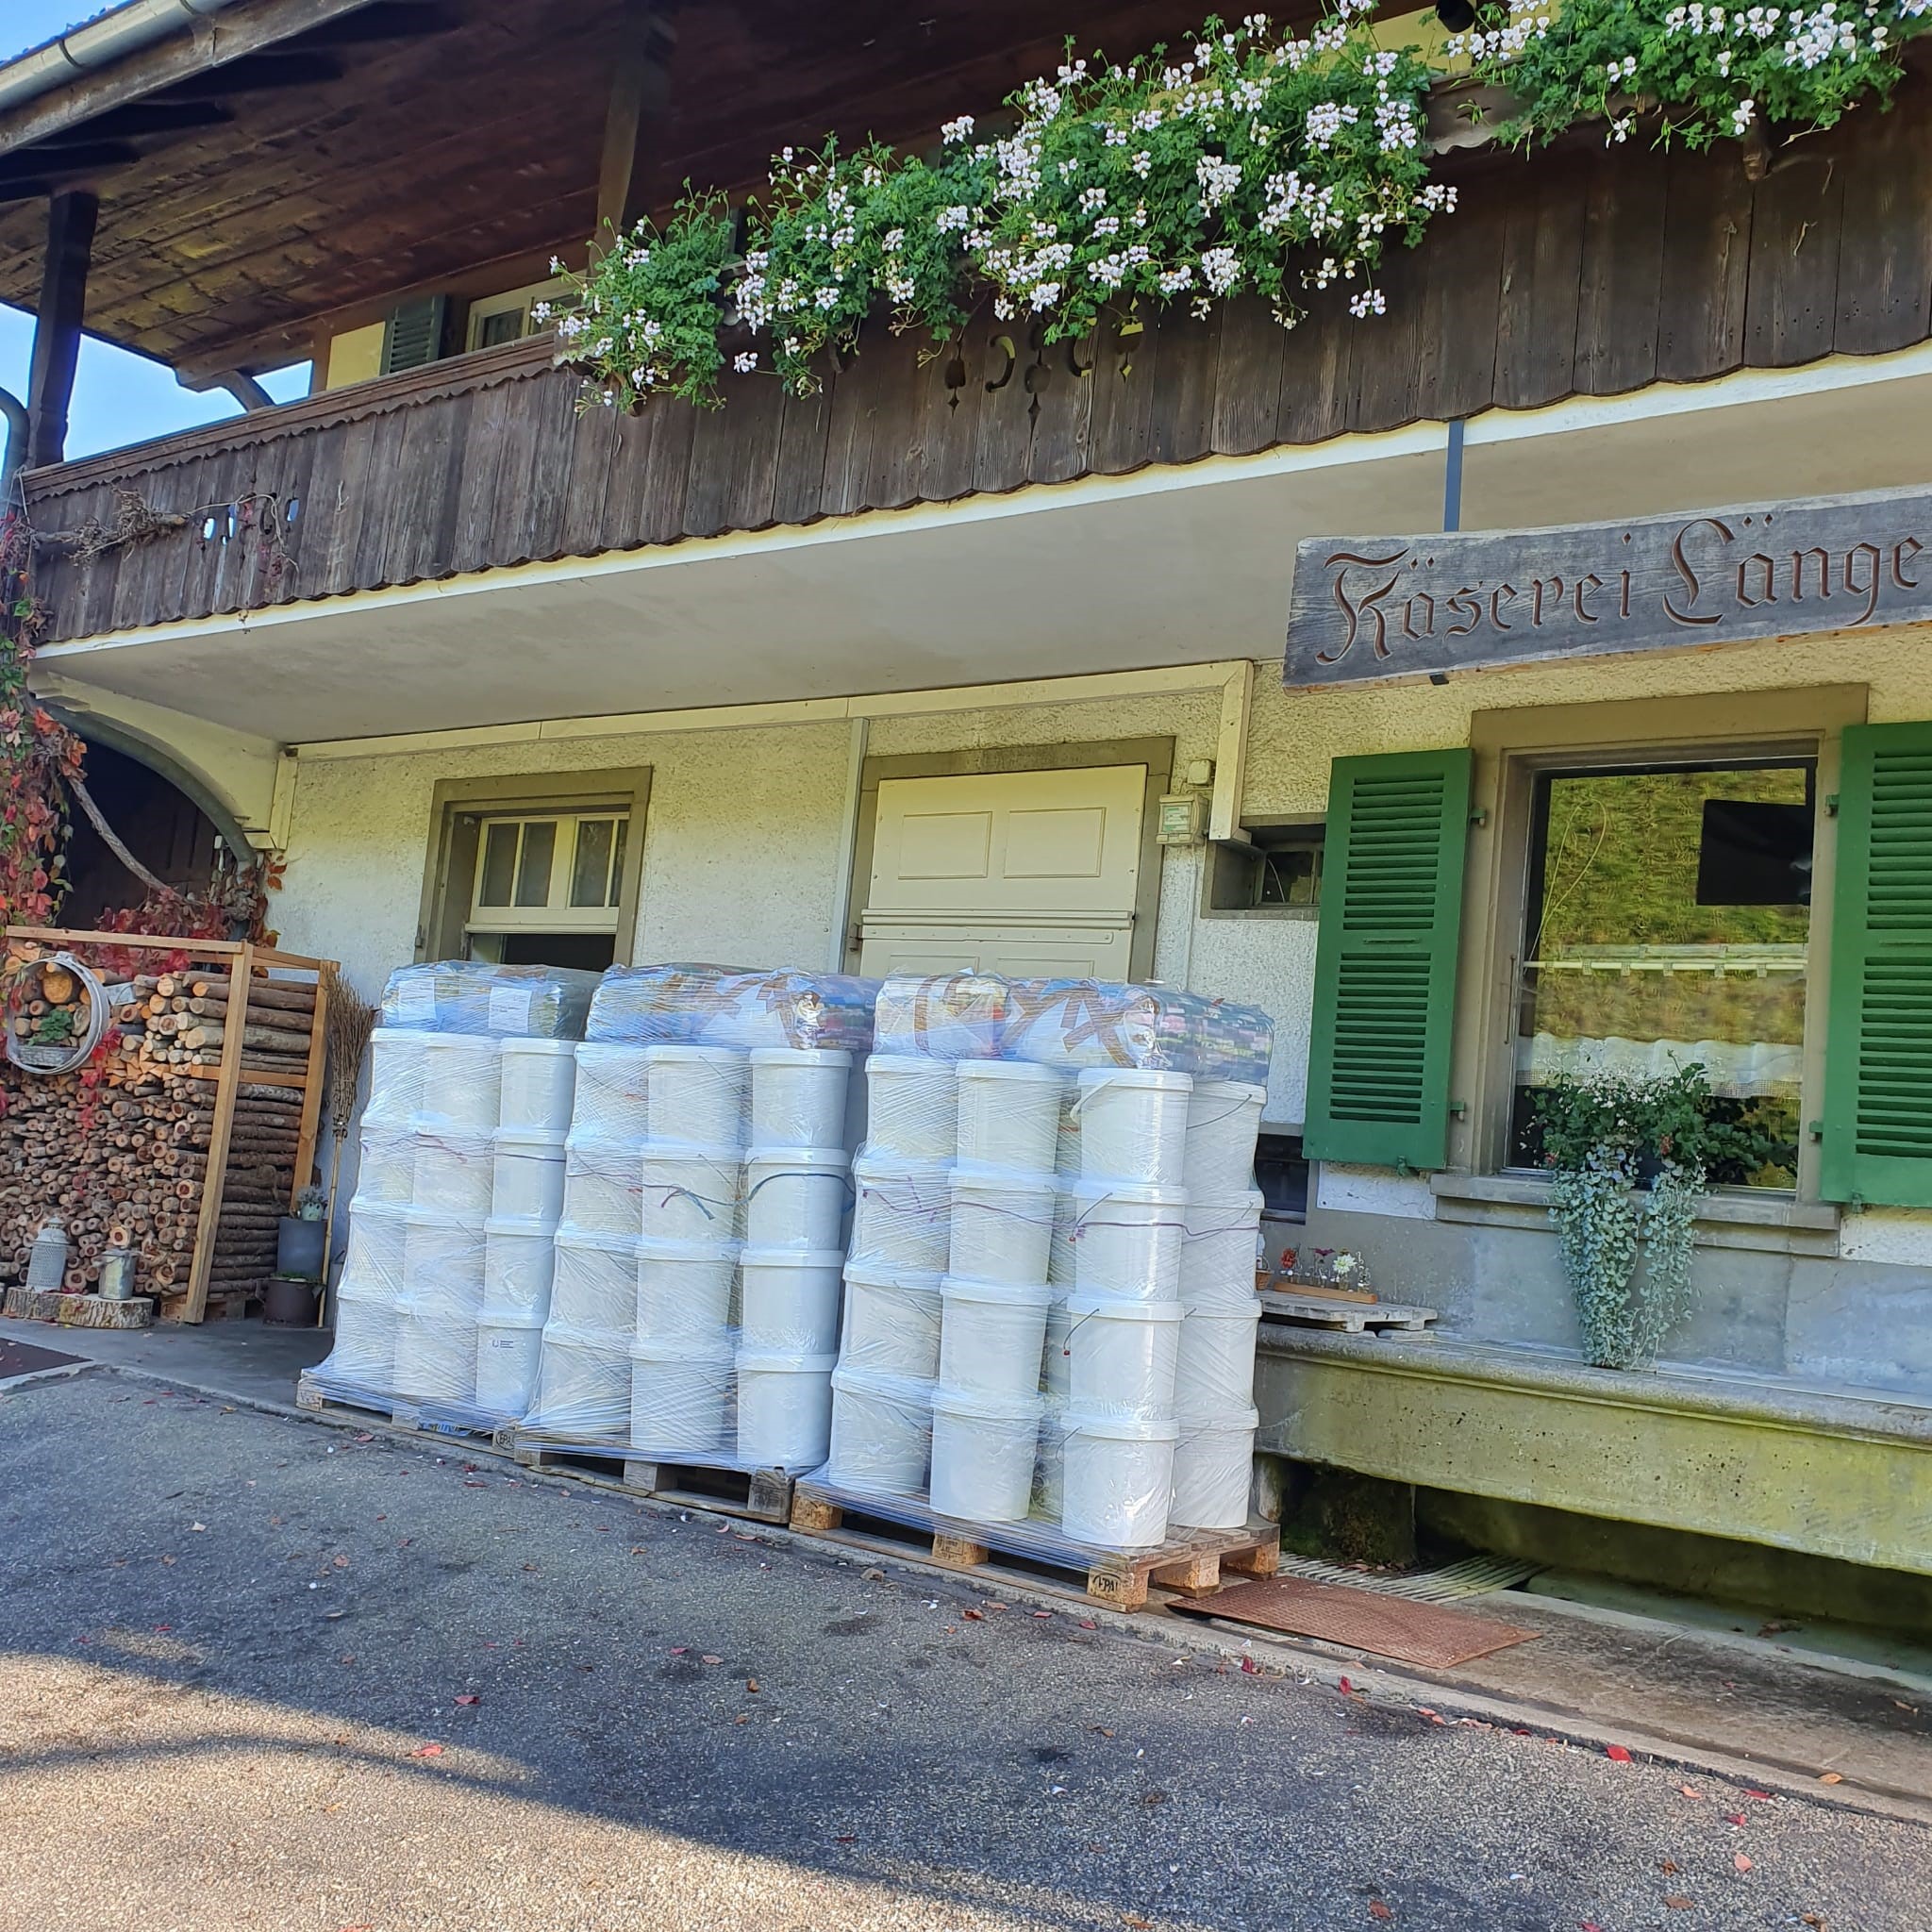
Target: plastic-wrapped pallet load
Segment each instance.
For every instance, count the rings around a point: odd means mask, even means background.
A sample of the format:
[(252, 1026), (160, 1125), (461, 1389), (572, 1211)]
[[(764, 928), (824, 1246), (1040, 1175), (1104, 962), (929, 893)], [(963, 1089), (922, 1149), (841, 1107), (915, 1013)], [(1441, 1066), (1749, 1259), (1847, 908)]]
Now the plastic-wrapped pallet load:
[(874, 983), (841, 975), (683, 965), (613, 969), (593, 1001), (579, 1064), (551, 1331), (543, 1339), (541, 1385), (525, 1426), (532, 1439), (640, 1459), (797, 1471), (816, 1466), (826, 1456), (852, 1181), (846, 1125), (853, 1065), (870, 1042)]
[(552, 1241), (562, 1190), (563, 1139), (575, 1067), (570, 1034), (582, 1028), (595, 974), (454, 960), (401, 969), (389, 978), (372, 1047), (372, 1072), (343, 1274), (336, 1294), (336, 1348), (309, 1378), (325, 1397), (363, 1407), (417, 1406), (460, 1424), (482, 1427), (522, 1415), (534, 1379), (537, 1336), (548, 1307)]
[(966, 974), (889, 977), (879, 994), (868, 1140), (854, 1169), (858, 1198), (825, 1485), (893, 1506), (997, 1531), (1008, 1548), (1136, 1550), (1159, 1546), (1172, 1530), (1244, 1525), (1253, 1436), (1255, 1148), (1273, 1031), (1264, 1013), (1156, 988)]

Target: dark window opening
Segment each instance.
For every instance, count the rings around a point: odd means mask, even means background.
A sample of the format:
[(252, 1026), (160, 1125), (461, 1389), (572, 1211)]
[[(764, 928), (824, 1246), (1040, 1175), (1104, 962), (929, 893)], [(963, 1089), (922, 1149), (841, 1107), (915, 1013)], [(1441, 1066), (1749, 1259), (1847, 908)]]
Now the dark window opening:
[(1210, 848), (1208, 909), (1217, 911), (1314, 909), (1320, 903), (1325, 828), (1321, 821), (1286, 824), (1253, 824), (1244, 826), (1251, 842), (1247, 845), (1218, 845)]

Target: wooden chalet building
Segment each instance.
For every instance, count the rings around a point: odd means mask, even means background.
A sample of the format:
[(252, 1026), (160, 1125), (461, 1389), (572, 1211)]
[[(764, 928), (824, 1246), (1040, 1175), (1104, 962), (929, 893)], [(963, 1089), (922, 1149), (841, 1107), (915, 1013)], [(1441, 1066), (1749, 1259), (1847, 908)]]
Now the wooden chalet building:
[[(1437, 168), (1461, 205), (1386, 270), (1387, 315), (1356, 321), (1338, 298), (1287, 334), (1254, 302), (1136, 317), (1058, 347), (984, 308), (942, 354), (874, 324), (810, 397), (728, 376), (722, 408), (589, 409), (533, 311), (604, 221), (665, 208), (683, 180), (749, 189), (780, 145), (869, 133), (915, 149), (1057, 60), (1066, 36), (1124, 55), (1197, 25), (1195, 2), (652, 6), (625, 0), (131, 0), (67, 43), (0, 67), (0, 296), (41, 316), (22, 489), (50, 622), (35, 681), (91, 737), (156, 760), (239, 838), (287, 856), (277, 923), (296, 950), (341, 958), (365, 993), (412, 957), (1096, 972), (1264, 1005), (1278, 1023), (1262, 1174), (1276, 1241), (1358, 1251), (1381, 1291), (1441, 1311), (1427, 1339), (1271, 1330), (1259, 1377), (1265, 1447), (1389, 1481), (1439, 1529), (1532, 1557), (1895, 1614), (1932, 1575), (1932, 86), (1926, 72), (1760, 167), (1581, 130), (1540, 153), (1500, 153), (1445, 115)], [(1689, 1047), (1760, 1141), (1699, 1209), (1695, 1307), (1651, 1374), (1584, 1367), (1523, 1097), (1596, 1048), (1639, 1071)], [(77, 328), (244, 399), (238, 418), (110, 454), (61, 460)], [(313, 392), (270, 407), (254, 378), (308, 358)]]

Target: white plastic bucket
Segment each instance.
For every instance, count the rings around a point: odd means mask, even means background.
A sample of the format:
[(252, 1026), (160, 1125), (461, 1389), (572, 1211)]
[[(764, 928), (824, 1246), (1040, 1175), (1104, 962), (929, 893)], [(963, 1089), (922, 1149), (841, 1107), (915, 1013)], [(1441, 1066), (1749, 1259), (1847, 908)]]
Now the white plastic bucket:
[(1079, 1074), (1076, 1108), (1080, 1127), (1082, 1176), (1117, 1181), (1139, 1186), (1178, 1189), (1184, 1184), (1191, 1076), (1183, 1073), (1136, 1068), (1090, 1068)]
[(352, 1202), (344, 1261), (337, 1295), (370, 1300), (378, 1298), (391, 1305), (402, 1294), (409, 1210), (408, 1206), (364, 1201), (359, 1195)]
[[(494, 1136), (493, 1186), (490, 1209), (495, 1217), (541, 1220), (555, 1224), (561, 1216), (565, 1179), (565, 1133), (559, 1129), (501, 1127)], [(522, 1043), (553, 1044), (547, 1041), (525, 1042), (506, 1041), (506, 1046)]]
[(420, 1122), (425, 1126), (476, 1133), (491, 1133), (499, 1123), (501, 1065), (498, 1041), (491, 1036), (448, 1033), (424, 1036)]
[(841, 1148), (844, 1142), (846, 1105), (853, 1055), (847, 1050), (764, 1046), (750, 1052), (751, 1120), (750, 1143), (754, 1150), (772, 1148)]
[(1185, 1209), (1180, 1291), (1183, 1299), (1197, 1302), (1214, 1301), (1239, 1307), (1253, 1306), (1256, 1288), (1259, 1224), (1265, 1199), (1257, 1190), (1220, 1199), (1189, 1199)]
[(479, 1307), (483, 1289), (485, 1247), (481, 1218), (459, 1215), (433, 1208), (412, 1207), (407, 1210), (402, 1276), (403, 1293), (409, 1298), (430, 1298), (444, 1306)]
[(630, 1441), (634, 1449), (665, 1455), (713, 1453), (723, 1445), (726, 1428), (726, 1407), (733, 1378), (733, 1357), (728, 1345), (722, 1340), (700, 1341), (671, 1340), (638, 1341), (631, 1345)]
[(841, 1364), (867, 1373), (931, 1381), (937, 1374), (941, 1344), (942, 1307), (940, 1274), (880, 1269), (848, 1261), (844, 1274), (845, 1290)]
[(791, 1247), (818, 1250), (842, 1247), (845, 1212), (852, 1195), (849, 1157), (837, 1146), (802, 1146), (754, 1151), (744, 1162), (746, 1240), (758, 1248)]
[(738, 1458), (742, 1464), (798, 1472), (819, 1468), (829, 1450), (832, 1407), (831, 1378), (838, 1360), (834, 1354), (763, 1353), (743, 1349), (737, 1357), (738, 1391)]
[(939, 1274), (946, 1269), (950, 1238), (952, 1199), (946, 1167), (937, 1163), (904, 1162), (867, 1153), (855, 1161), (853, 1171), (855, 1196), (851, 1249), (853, 1258), (867, 1266)]
[(356, 1184), (355, 1204), (409, 1205), (415, 1194), (415, 1141), (412, 1134), (378, 1128), (365, 1131), (361, 1140)]
[(1245, 1309), (1216, 1301), (1185, 1303), (1174, 1394), (1177, 1413), (1198, 1417), (1231, 1416), (1253, 1406), (1257, 1334), (1262, 1310), (1252, 1295)]
[(941, 1283), (942, 1306), (939, 1377), (941, 1386), (963, 1394), (1029, 1398), (1039, 1391), (1049, 1293), (1044, 1286), (1003, 1284), (946, 1276)]
[(1073, 1541), (1107, 1548), (1134, 1549), (1158, 1545), (1167, 1536), (1178, 1424), (1174, 1421), (1091, 1415), (1070, 1409), (1066, 1414), (1062, 1448), (1062, 1531)]
[(668, 1043), (646, 1046), (646, 1116), (650, 1138), (711, 1146), (743, 1147), (747, 1058), (743, 1051), (724, 1047)]
[(564, 1227), (555, 1237), (551, 1320), (563, 1327), (629, 1338), (635, 1327), (637, 1291), (638, 1242), (635, 1237), (590, 1234)]
[(1174, 1459), (1171, 1522), (1196, 1529), (1228, 1529), (1244, 1527), (1248, 1520), (1255, 1437), (1258, 1424), (1258, 1412), (1251, 1407), (1211, 1422), (1183, 1419)]
[(864, 1064), (868, 1085), (867, 1149), (906, 1161), (940, 1162), (950, 1160), (956, 1148), (958, 1091), (954, 1064), (919, 1056), (873, 1054)]
[(646, 1141), (640, 1157), (641, 1226), (646, 1237), (670, 1240), (726, 1240), (737, 1234), (743, 1184), (742, 1156), (730, 1145), (683, 1145), (656, 1141)]
[(1054, 1171), (1065, 1079), (1057, 1069), (1028, 1062), (1001, 1060), (964, 1060), (957, 1066), (958, 1104), (957, 1155), (961, 1163), (1016, 1169), (1032, 1174)]
[(646, 1048), (624, 1043), (586, 1041), (575, 1046), (576, 1074), (571, 1124), (573, 1135), (594, 1140), (641, 1141), (648, 1133), (646, 1099), (647, 1077)]
[(1241, 1197), (1253, 1188), (1257, 1139), (1268, 1091), (1261, 1085), (1231, 1080), (1195, 1078), (1189, 1103), (1183, 1182), (1191, 1197), (1199, 1199)]
[(1178, 1297), (1182, 1264), (1186, 1199), (1180, 1191), (1082, 1180), (1067, 1191), (1074, 1212), (1066, 1227), (1072, 1249), (1074, 1286), (1080, 1294), (1108, 1294), (1144, 1301), (1173, 1300)]
[(423, 1074), (428, 1033), (412, 1029), (378, 1026), (371, 1035), (372, 1055), (369, 1095), (362, 1119), (365, 1127), (408, 1128), (423, 1107)]
[(740, 1250), (731, 1241), (675, 1241), (648, 1238), (636, 1242), (634, 1325), (638, 1340), (721, 1345), (727, 1323)]
[(537, 1399), (525, 1421), (544, 1433), (573, 1440), (617, 1444), (626, 1433), (631, 1397), (631, 1368), (627, 1336), (621, 1332), (577, 1329), (554, 1318), (543, 1328)]
[(399, 1305), (396, 1329), (394, 1393), (409, 1401), (466, 1405), (475, 1399), (476, 1368), (476, 1326), (474, 1312), (464, 1313), (435, 1297), (408, 1295)]
[(505, 1320), (514, 1316), (542, 1318), (549, 1312), (555, 1263), (554, 1226), (544, 1221), (492, 1216), (483, 1224), (485, 1248), (483, 1313), (491, 1319)]
[(1046, 1281), (1058, 1195), (1057, 1184), (1051, 1173), (1028, 1174), (960, 1166), (951, 1175), (951, 1225), (947, 1272), (966, 1279), (1041, 1285)]
[(1050, 1401), (1065, 1407), (1071, 1384), (1071, 1335), (1073, 1317), (1069, 1309), (1069, 1297), (1051, 1291), (1052, 1296), (1047, 1308), (1042, 1355), (1041, 1386)]
[(941, 1386), (934, 1393), (929, 1502), (937, 1515), (968, 1522), (1011, 1522), (1029, 1514), (1041, 1407), (1038, 1394), (995, 1395)]
[(930, 1457), (933, 1387), (929, 1381), (858, 1369), (842, 1363), (832, 1375), (833, 1404), (826, 1479), (835, 1485), (858, 1491), (912, 1496), (925, 1487)]
[(387, 1397), (394, 1389), (396, 1336), (400, 1309), (394, 1297), (385, 1294), (358, 1295), (345, 1285), (336, 1292), (334, 1313), (335, 1326), (334, 1344), (323, 1371), (330, 1380), (342, 1382), (364, 1393)]
[(500, 1041), (499, 1127), (561, 1134), (571, 1125), (576, 1066), (575, 1042), (564, 1040), (508, 1037)]
[(424, 1130), (415, 1139), (411, 1200), (414, 1206), (479, 1219), (492, 1211), (493, 1167), (489, 1135)]
[(562, 1222), (567, 1230), (589, 1235), (635, 1238), (642, 1227), (641, 1155), (639, 1142), (587, 1137), (574, 1129), (566, 1142)]
[(755, 1356), (836, 1356), (839, 1346), (843, 1252), (745, 1246), (740, 1257), (741, 1292), (741, 1328), (742, 1349)]
[(1112, 1296), (1074, 1297), (1070, 1303), (1068, 1406), (1080, 1413), (1158, 1419), (1174, 1413), (1181, 1335), (1185, 1324), (1180, 1305), (1169, 1301), (1145, 1302)]
[(475, 1405), (492, 1416), (521, 1419), (529, 1407), (536, 1390), (541, 1353), (543, 1317), (541, 1313), (483, 1313), (476, 1320)]

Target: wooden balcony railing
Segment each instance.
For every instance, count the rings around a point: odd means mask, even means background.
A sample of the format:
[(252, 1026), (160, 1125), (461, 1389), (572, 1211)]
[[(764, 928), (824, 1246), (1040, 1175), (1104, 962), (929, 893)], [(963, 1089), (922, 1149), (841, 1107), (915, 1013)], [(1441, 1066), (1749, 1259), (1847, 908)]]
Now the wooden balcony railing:
[(617, 551), (1225, 455), (1674, 382), (1900, 349), (1932, 335), (1932, 85), (1914, 79), (1890, 113), (1862, 108), (1752, 183), (1732, 148), (1707, 155), (1591, 148), (1536, 156), (1458, 155), (1442, 165), (1462, 189), (1462, 208), (1388, 266), (1386, 318), (1354, 323), (1338, 298), (1285, 334), (1256, 303), (1235, 303), (1202, 322), (1176, 313), (1047, 349), (1023, 325), (980, 318), (945, 352), (874, 325), (816, 396), (787, 398), (769, 377), (733, 378), (721, 410), (656, 404), (634, 419), (581, 403), (580, 378), (553, 365), (547, 340), (510, 345), (26, 476), (29, 513), (40, 536), (36, 579), (55, 641), (548, 559)]

